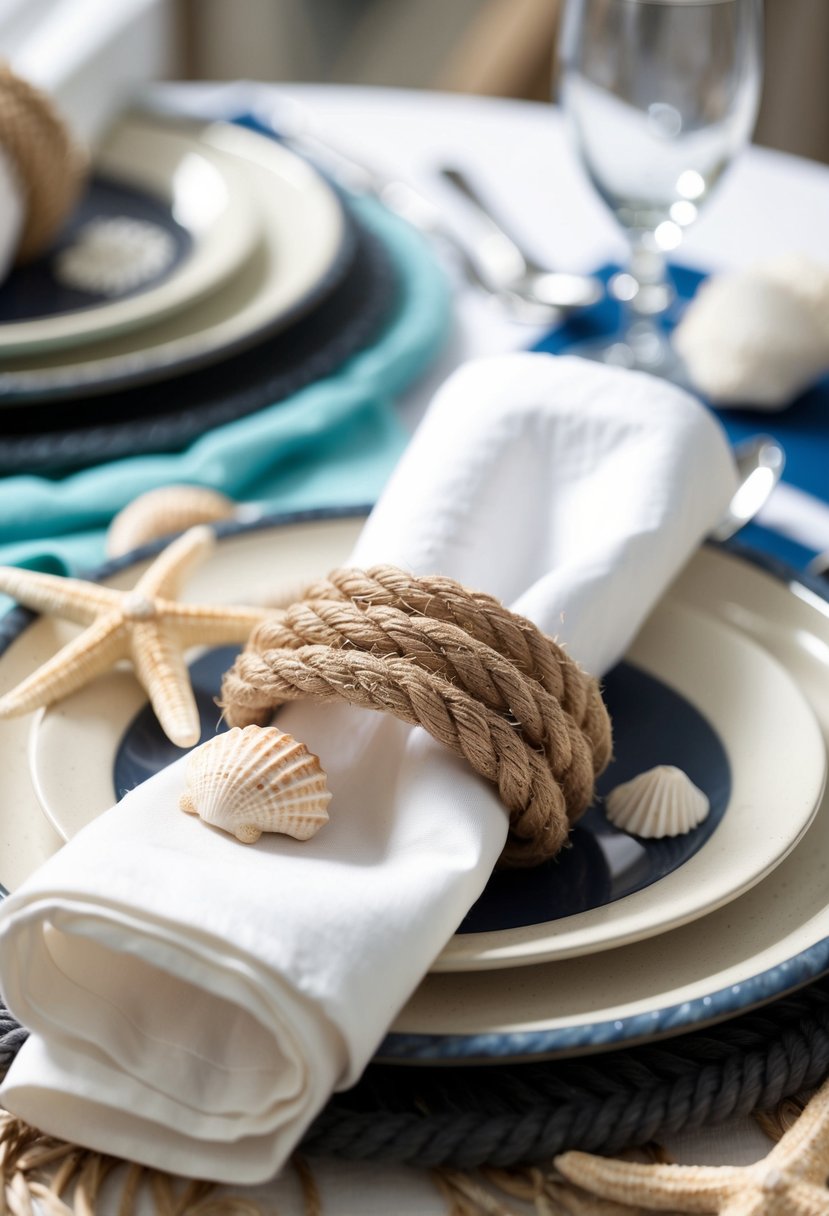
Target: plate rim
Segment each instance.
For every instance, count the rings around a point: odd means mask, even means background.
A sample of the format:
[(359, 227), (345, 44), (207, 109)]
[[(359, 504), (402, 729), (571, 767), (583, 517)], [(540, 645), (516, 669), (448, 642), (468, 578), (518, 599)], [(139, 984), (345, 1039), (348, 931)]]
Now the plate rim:
[[(211, 365), (260, 343), (268, 336), (285, 329), (315, 306), (341, 279), (353, 259), (357, 238), (339, 190), (315, 167), (272, 136), (243, 125), (241, 120), (169, 118), (148, 114), (147, 124), (190, 133), (190, 137), (239, 162), (238, 171), (244, 176), (246, 165), (267, 171), (267, 165), (244, 148), (267, 150), (267, 160), (281, 160), (286, 168), (285, 176), (302, 174), (310, 181), (329, 210), (332, 226), (330, 255), (321, 270), (297, 297), (248, 328), (221, 337), (218, 343), (204, 339), (219, 326), (228, 326), (232, 317), (200, 326), (194, 331), (155, 343), (150, 359), (142, 346), (115, 354), (98, 353), (81, 361), (44, 368), (5, 369), (0, 360), (0, 407), (25, 409), (27, 405), (66, 402), (82, 397), (106, 394), (117, 390), (151, 384), (163, 377), (174, 377)], [(260, 231), (246, 258), (222, 281), (231, 284), (266, 248), (276, 255), (275, 220), (260, 222)], [(206, 303), (210, 293), (200, 295), (171, 315), (181, 315)], [(262, 291), (261, 284), (251, 295), (247, 307)], [(222, 146), (227, 138), (236, 148)], [(84, 345), (67, 349), (84, 351)], [(147, 326), (134, 329), (139, 335)], [(109, 335), (119, 339), (123, 333)]]
[[(584, 1054), (628, 1046), (698, 1028), (764, 1004), (808, 984), (829, 972), (829, 936), (824, 937), (785, 959), (734, 984), (714, 989), (702, 996), (614, 1019), (556, 1028), (477, 1032), (468, 1034), (389, 1031), (377, 1049), (374, 1061), (398, 1065), (427, 1063), (437, 1066), (459, 1064), (494, 1064)], [(819, 601), (829, 617), (829, 586), (817, 577), (796, 569), (781, 559), (756, 550), (735, 539), (724, 542), (705, 541), (703, 547), (733, 557), (791, 587), (802, 587)], [(366, 517), (371, 505), (352, 505), (270, 513), (250, 523), (231, 521), (215, 526), (218, 538), (297, 524)], [(169, 538), (141, 547), (84, 573), (83, 577), (108, 577), (157, 554)], [(0, 658), (38, 615), (18, 605), (0, 617)], [(0, 895), (9, 894), (0, 886)]]
[[(637, 891), (563, 918), (539, 920), (480, 932), (454, 934), (432, 964), (431, 973), (503, 970), (600, 953), (669, 932), (727, 905), (768, 876), (795, 849), (815, 817), (826, 785), (827, 757), (814, 711), (782, 664), (750, 638), (697, 608), (669, 598), (657, 607), (654, 618), (626, 654), (627, 661), (681, 697), (707, 721), (727, 755), (731, 778), (726, 819), (684, 862)], [(110, 805), (119, 791), (112, 784), (113, 767), (130, 726), (147, 698), (133, 679), (115, 681), (111, 672), (105, 681), (84, 688), (68, 700), (36, 711), (31, 723), (28, 749), (31, 781), (43, 812), (60, 838), (69, 840), (90, 820), (88, 793), (94, 788), (93, 816)], [(740, 693), (762, 704), (750, 731), (716, 708), (723, 688), (711, 691), (706, 681), (694, 676), (697, 660), (722, 672), (723, 685), (742, 688), (747, 679), (755, 693)], [(793, 800), (782, 823), (777, 812), (781, 791), (775, 778), (773, 742), (782, 730), (786, 735), (796, 776)], [(100, 709), (103, 696), (112, 706), (95, 735), (94, 755), (101, 760), (92, 773), (93, 751), (78, 738), (79, 724)], [(760, 837), (756, 849), (742, 850), (740, 842), (756, 829)], [(68, 770), (59, 758), (70, 753), (78, 758)], [(677, 640), (689, 659), (676, 660)]]
[[(510, 1064), (581, 1056), (629, 1047), (701, 1029), (739, 1013), (748, 1012), (803, 987), (829, 973), (829, 936), (824, 937), (789, 957), (734, 984), (718, 987), (698, 997), (617, 1018), (555, 1028), (483, 1032), (467, 1034), (390, 1031), (380, 1044), (374, 1058), (376, 1062), (403, 1065), (427, 1064), (437, 1067), (457, 1065), (496, 1066), (509, 1060)], [(735, 538), (722, 542), (706, 540), (701, 547), (728, 555), (786, 585), (803, 588), (818, 601), (829, 618), (829, 583), (775, 556), (756, 549)]]
[[(244, 177), (234, 165), (205, 144), (180, 155), (196, 155), (223, 178), (229, 201), (217, 222), (228, 234), (219, 238), (226, 245), (211, 254), (209, 244), (217, 239), (213, 224), (201, 244), (191, 225), (182, 224), (194, 245), (179, 267), (156, 283), (121, 298), (100, 301), (58, 314), (48, 314), (24, 320), (0, 323), (0, 371), (3, 359), (76, 348), (151, 324), (191, 304), (218, 287), (248, 258), (258, 240), (260, 224), (256, 211), (245, 188)], [(95, 155), (92, 176), (140, 190), (158, 201), (159, 194), (147, 177), (146, 162), (131, 162), (129, 177), (112, 170), (112, 156), (124, 155), (119, 143), (139, 135), (147, 126), (135, 112), (128, 112), (109, 130), (105, 142)], [(186, 136), (170, 127), (158, 126), (162, 139), (182, 139)], [(165, 195), (161, 200), (165, 206), (173, 206), (175, 199)]]
[[(667, 901), (674, 897), (673, 887), (679, 873), (687, 877), (705, 864), (704, 853), (724, 848), (721, 827), (681, 865), (653, 883), (621, 898), (560, 920), (517, 926), (511, 930), (495, 930), (454, 936), (431, 969), (433, 973), (457, 974), (475, 971), (497, 971), (601, 953), (652, 938), (694, 922), (730, 903), (764, 880), (797, 847), (816, 816), (827, 783), (827, 759), (816, 716), (795, 682), (779, 661), (751, 638), (744, 636), (725, 622), (707, 615), (694, 606), (669, 601), (666, 607), (656, 606), (655, 610), (678, 614), (680, 628), (684, 628), (682, 618), (701, 621), (703, 632), (711, 626), (714, 634), (725, 634), (738, 651), (743, 646), (762, 655), (766, 668), (779, 668), (788, 685), (794, 688), (815, 732), (814, 746), (820, 749), (822, 778), (811, 806), (797, 830), (760, 870), (755, 867), (736, 884), (723, 883), (715, 896), (708, 895), (699, 907), (689, 908), (688, 902), (654, 927), (641, 923), (649, 909), (640, 909), (656, 884)], [(596, 941), (578, 941), (563, 948), (546, 947), (543, 932), (555, 936), (558, 925), (563, 935), (572, 932), (566, 922), (612, 908), (629, 914), (632, 906), (638, 926), (621, 929), (607, 925), (608, 935)], [(706, 713), (706, 707), (696, 703), (687, 694), (628, 651), (624, 657), (635, 666), (667, 684), (688, 701), (716, 732), (728, 755), (734, 783), (738, 785), (728, 738), (715, 727)], [(480, 942), (480, 950), (490, 952), (489, 959), (464, 961), (459, 941)], [(746, 795), (738, 789), (730, 792), (729, 803)], [(743, 821), (752, 814), (744, 805), (742, 811)], [(440, 965), (443, 958), (454, 965)]]

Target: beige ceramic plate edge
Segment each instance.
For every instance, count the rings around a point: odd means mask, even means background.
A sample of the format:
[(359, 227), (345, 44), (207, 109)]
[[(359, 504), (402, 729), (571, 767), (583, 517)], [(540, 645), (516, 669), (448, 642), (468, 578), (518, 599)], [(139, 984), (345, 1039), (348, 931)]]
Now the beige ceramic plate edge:
[(244, 175), (228, 156), (188, 133), (129, 116), (117, 123), (95, 155), (95, 169), (122, 184), (132, 186), (168, 203), (176, 219), (188, 233), (193, 243), (192, 250), (173, 272), (156, 285), (133, 295), (56, 315), (0, 325), (0, 353), (2, 357), (44, 352), (99, 340), (158, 321), (215, 289), (248, 257), (260, 236), (260, 218), (247, 192)]
[[(626, 659), (654, 675), (685, 698), (708, 720), (727, 750), (733, 787), (723, 818), (708, 841), (680, 867), (653, 884), (622, 899), (552, 922), (492, 932), (457, 935), (437, 960), (434, 971), (453, 971), (508, 967), (579, 956), (638, 941), (679, 926), (719, 908), (760, 881), (790, 853), (812, 822), (823, 792), (826, 775), (826, 751), (814, 712), (782, 665), (760, 647), (726, 625), (670, 599), (660, 604), (626, 653)], [(784, 743), (788, 763), (781, 767), (777, 747)]]
[[(662, 679), (693, 704), (710, 721), (726, 748), (732, 773), (732, 794), (723, 819), (707, 843), (686, 863), (656, 883), (621, 900), (561, 920), (484, 933), (456, 935), (434, 965), (437, 971), (503, 968), (595, 952), (657, 934), (712, 911), (759, 881), (790, 852), (809, 824), (820, 799), (826, 772), (826, 754), (814, 714), (781, 664), (730, 627), (671, 600), (659, 606), (627, 654), (629, 659)], [(127, 672), (95, 682), (37, 717), (33, 727), (31, 749), (32, 782), (47, 816), (63, 839), (69, 838), (115, 801), (111, 775), (117, 744), (145, 699)], [(202, 594), (214, 600), (217, 587), (234, 586), (234, 596), (246, 599), (257, 592), (250, 582), (253, 571), (235, 569), (232, 580), (223, 568), (237, 542), (224, 542), (212, 560)], [(790, 767), (783, 771), (775, 755), (775, 741), (784, 739)], [(259, 533), (259, 552), (269, 552), (272, 532)], [(787, 815), (778, 814), (785, 798)]]
[(305, 307), (337, 261), (346, 233), (344, 211), (337, 195), (320, 174), (295, 154), (265, 136), (229, 124), (215, 123), (185, 126), (192, 139), (240, 173), (259, 222), (259, 237), (243, 264), (224, 281), (221, 290), (203, 295), (190, 306), (177, 310), (163, 320), (74, 348), (5, 359), (0, 364), (0, 386), (4, 406), (27, 405), (28, 396), (103, 391), (163, 374), (166, 369), (184, 370), (205, 364), (242, 349), (277, 329)]
[[(829, 794), (825, 791), (816, 815), (804, 838), (772, 873), (746, 893), (710, 915), (662, 935), (595, 955), (503, 971), (433, 974), (426, 978), (396, 1019), (392, 1032), (404, 1035), (455, 1037), (468, 1042), (506, 1035), (516, 1045), (540, 1032), (558, 1045), (544, 1054), (559, 1056), (612, 1049), (628, 1043), (627, 1026), (644, 1026), (637, 1039), (652, 1038), (645, 1025), (651, 1020), (663, 1035), (716, 1020), (809, 982), (816, 973), (798, 959), (829, 937)], [(815, 711), (825, 743), (829, 737), (829, 605), (804, 589), (783, 581), (728, 554), (705, 548), (692, 559), (670, 596), (738, 628), (781, 661)], [(710, 1008), (710, 1016), (684, 1021), (684, 1009)], [(481, 1055), (447, 1056), (446, 1063), (477, 1063)], [(787, 765), (785, 741), (780, 742), (780, 762)], [(517, 1047), (509, 1053), (511, 1060), (522, 1053)], [(665, 1011), (673, 1013), (667, 1030)], [(768, 985), (757, 979), (769, 975)]]

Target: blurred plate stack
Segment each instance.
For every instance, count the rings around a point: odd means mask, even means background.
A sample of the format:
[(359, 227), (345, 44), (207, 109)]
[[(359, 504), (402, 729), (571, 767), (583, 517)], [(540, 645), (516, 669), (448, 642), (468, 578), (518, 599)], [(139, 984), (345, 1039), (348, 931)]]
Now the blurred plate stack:
[(281, 400), (313, 380), (330, 373), (376, 335), (396, 295), (393, 267), (382, 243), (357, 221), (338, 192), (308, 163), (266, 135), (234, 124), (128, 115), (117, 124), (98, 153), (86, 195), (56, 245), (43, 258), (16, 269), (0, 287), (0, 472), (64, 471), (129, 454), (179, 450), (204, 431)]

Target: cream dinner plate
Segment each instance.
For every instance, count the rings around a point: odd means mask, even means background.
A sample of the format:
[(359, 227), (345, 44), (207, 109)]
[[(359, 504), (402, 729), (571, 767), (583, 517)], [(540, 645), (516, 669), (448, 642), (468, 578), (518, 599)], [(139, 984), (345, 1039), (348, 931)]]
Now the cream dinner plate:
[[(124, 120), (104, 155), (108, 170), (117, 175), (151, 178), (175, 198), (180, 193), (182, 222), (198, 223), (199, 206), (207, 216), (215, 206), (216, 189), (228, 196), (232, 236), (222, 227), (230, 244), (212, 241), (209, 256), (189, 262), (156, 289), (162, 305), (159, 316), (142, 316), (141, 327), (128, 323), (102, 337), (65, 349), (32, 349), (0, 360), (0, 403), (4, 406), (90, 394), (145, 382), (211, 363), (249, 346), (290, 323), (325, 293), (345, 268), (350, 247), (349, 230), (339, 196), (314, 168), (274, 140), (233, 124), (182, 122), (143, 116)], [(148, 293), (121, 302), (131, 320), (145, 305)], [(177, 275), (190, 276), (185, 281), (184, 300)], [(106, 305), (94, 312), (104, 318)]]
[[(94, 174), (119, 187), (125, 201), (140, 211), (144, 198), (161, 205), (167, 228), (177, 227), (189, 244), (184, 256), (173, 264), (171, 272), (141, 291), (125, 293), (49, 315), (50, 294), (41, 274), (38, 299), (45, 315), (0, 324), (0, 360), (17, 355), (40, 359), (46, 352), (72, 347), (156, 322), (215, 289), (250, 255), (260, 236), (260, 218), (253, 200), (249, 197), (245, 175), (231, 159), (204, 141), (175, 129), (129, 117), (117, 123), (95, 155)], [(13, 277), (0, 288), (0, 292), (21, 290)], [(104, 189), (92, 183), (90, 207), (94, 209), (97, 190)], [(153, 223), (151, 231), (165, 236), (165, 229)], [(85, 224), (102, 220), (92, 212)]]
[[(610, 677), (622, 710), (614, 718), (616, 762), (603, 786), (612, 789), (619, 762), (626, 764), (623, 779), (661, 761), (687, 761), (666, 748), (687, 746), (687, 736), (699, 737), (696, 779), (705, 787), (709, 763), (717, 768), (709, 787), (715, 806), (711, 822), (681, 840), (641, 842), (610, 826), (598, 808), (575, 829), (572, 846), (552, 864), (529, 871), (497, 872), (468, 922), (473, 927), (494, 923), (496, 929), (458, 932), (435, 963), (436, 971), (457, 971), (530, 964), (596, 952), (658, 934), (712, 911), (757, 883), (789, 854), (812, 820), (824, 786), (826, 756), (819, 728), (808, 703), (780, 664), (733, 629), (673, 600), (658, 607), (628, 653), (633, 671)], [(32, 778), (43, 809), (61, 837), (67, 840), (116, 801), (117, 796), (178, 755), (163, 737), (149, 708), (129, 729), (147, 699), (128, 672), (94, 682), (37, 717), (31, 739)], [(213, 734), (219, 715), (213, 703), (227, 659), (208, 672), (204, 690), (204, 737)], [(236, 597), (248, 598), (243, 579), (227, 580), (219, 558), (210, 569), (204, 596), (214, 600), (218, 586), (233, 585)], [(784, 738), (790, 765), (781, 767), (776, 744)], [(268, 532), (258, 535), (261, 553), (269, 551)], [(639, 683), (642, 671), (655, 677), (655, 686)], [(639, 749), (653, 740), (658, 749), (651, 755)], [(119, 745), (128, 753), (116, 764)], [(630, 730), (649, 739), (629, 739)]]
[[(801, 842), (755, 886), (706, 916), (648, 939), (593, 954), (527, 967), (502, 967), (496, 976), (484, 971), (429, 975), (399, 1016), (379, 1055), (397, 1061), (461, 1063), (580, 1053), (673, 1032), (722, 1017), (796, 987), (829, 967), (829, 916), (824, 895), (829, 841), (829, 810), (824, 802)], [(708, 646), (712, 666), (681, 689), (689, 700), (701, 686), (718, 681), (717, 666), (733, 660), (728, 679), (748, 680), (748, 698), (723, 682), (705, 707), (728, 749), (734, 797), (743, 761), (713, 702), (719, 700), (745, 716), (750, 736), (758, 696), (784, 696), (785, 713), (766, 718), (756, 743), (775, 760), (767, 770), (777, 817), (784, 824), (802, 796), (799, 768), (812, 766), (815, 797), (822, 781), (824, 751), (803, 698), (810, 703), (825, 734), (829, 719), (829, 609), (817, 593), (801, 583), (792, 584), (727, 552), (707, 549), (697, 554), (649, 623), (630, 655), (660, 671), (674, 641), (694, 641), (696, 667), (705, 669)], [(282, 580), (294, 584), (344, 560), (360, 521), (322, 518), (229, 536), (218, 549), (216, 559), (193, 576), (188, 595), (226, 599), (273, 594)], [(39, 810), (29, 770), (30, 719), (4, 723), (0, 735), (9, 827), (0, 852), (0, 877), (11, 889), (61, 841)], [(88, 801), (106, 799), (101, 770), (109, 777), (110, 764), (88, 765), (86, 748), (113, 747), (104, 721), (113, 708), (106, 694), (104, 716), (97, 697), (79, 707), (81, 729), (70, 737), (68, 704), (46, 716), (32, 738), (35, 756), (49, 717), (63, 740), (60, 771)], [(71, 634), (71, 626), (40, 618), (17, 634), (14, 620), (4, 625), (11, 639), (0, 661), (3, 689), (13, 684)], [(772, 819), (748, 820), (733, 846), (735, 866), (775, 827)], [(696, 855), (703, 858), (736, 809), (730, 805), (720, 824)], [(113, 576), (114, 585), (129, 586), (137, 573), (133, 565)], [(693, 856), (683, 867), (653, 885), (663, 889), (694, 862)]]

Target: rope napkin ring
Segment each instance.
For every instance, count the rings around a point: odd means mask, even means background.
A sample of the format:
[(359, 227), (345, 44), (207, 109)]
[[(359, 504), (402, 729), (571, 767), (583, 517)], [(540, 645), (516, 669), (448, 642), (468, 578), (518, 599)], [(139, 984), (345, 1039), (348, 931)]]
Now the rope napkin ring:
[(220, 701), (230, 725), (266, 724), (275, 708), (294, 699), (338, 700), (391, 714), (407, 723), (423, 726), (433, 737), (465, 758), (478, 773), (495, 783), (510, 814), (510, 833), (501, 861), (512, 866), (535, 865), (554, 855), (565, 844), (570, 826), (592, 801), (595, 779), (612, 756), (611, 726), (597, 681), (581, 670), (553, 639), (488, 595), (469, 590), (445, 576), (415, 577), (393, 567), (379, 566), (368, 570), (340, 569), (306, 589), (301, 600), (273, 614), (255, 628), (246, 647), (224, 679)]
[(55, 236), (78, 198), (86, 170), (86, 158), (75, 145), (68, 129), (47, 95), (16, 75), (6, 64), (0, 63), (0, 146), (9, 157), (25, 196), (26, 213), (17, 251), (17, 260), (22, 261), (35, 256), (45, 248)]

